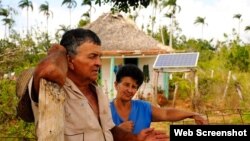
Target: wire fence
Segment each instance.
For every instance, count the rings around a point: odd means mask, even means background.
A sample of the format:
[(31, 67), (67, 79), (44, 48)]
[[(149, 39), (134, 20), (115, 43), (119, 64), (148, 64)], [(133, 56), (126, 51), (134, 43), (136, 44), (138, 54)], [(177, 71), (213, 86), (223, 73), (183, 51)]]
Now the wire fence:
[[(235, 125), (249, 125), (250, 123), (250, 109), (223, 109), (219, 110), (209, 110), (205, 111), (205, 114), (204, 114), (208, 120), (209, 125), (219, 124), (222, 125), (230, 124)], [(181, 121), (175, 122), (167, 122), (157, 123), (153, 123), (153, 126), (157, 126), (157, 128), (168, 131), (169, 129), (169, 125), (174, 125), (178, 124), (185, 125), (194, 125), (195, 123), (193, 119), (186, 119)], [(37, 139), (35, 138), (17, 137), (11, 136), (13, 137), (5, 136), (0, 136), (0, 141), (34, 141)]]
[(222, 110), (214, 110), (206, 111), (205, 113), (207, 117), (209, 124), (244, 124), (250, 124), (250, 109), (224, 109)]
[[(231, 124), (236, 125), (240, 124), (242, 125), (246, 124), (250, 124), (250, 109), (219, 109), (217, 110), (209, 110), (205, 111), (205, 115), (207, 119), (209, 124), (211, 125), (216, 124)], [(175, 122), (170, 123), (172, 124), (195, 124), (194, 120), (192, 119), (186, 119), (181, 121)]]

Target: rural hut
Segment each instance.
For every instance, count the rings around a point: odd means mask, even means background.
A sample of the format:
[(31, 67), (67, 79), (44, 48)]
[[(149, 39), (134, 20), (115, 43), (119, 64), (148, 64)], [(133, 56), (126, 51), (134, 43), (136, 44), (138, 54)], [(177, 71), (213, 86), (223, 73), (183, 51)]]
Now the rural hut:
[(83, 28), (87, 28), (97, 33), (100, 38), (102, 42), (103, 57), (102, 58), (101, 81), (102, 86), (105, 93), (108, 94), (111, 100), (114, 96), (115, 92), (114, 91), (114, 86), (115, 74), (119, 67), (120, 66), (128, 63), (137, 65), (138, 67), (142, 69), (149, 85), (152, 81), (153, 74), (153, 70), (152, 66), (158, 54), (164, 54), (169, 53), (173, 51), (171, 48), (160, 43), (140, 30), (138, 28), (133, 21), (124, 17), (120, 14), (116, 14), (106, 13), (99, 17), (98, 19), (87, 25)]

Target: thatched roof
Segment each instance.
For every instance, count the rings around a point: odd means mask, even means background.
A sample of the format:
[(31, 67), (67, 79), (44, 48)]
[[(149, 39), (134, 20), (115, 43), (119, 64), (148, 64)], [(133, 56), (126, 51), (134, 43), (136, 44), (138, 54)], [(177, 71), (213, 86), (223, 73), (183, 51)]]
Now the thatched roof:
[(122, 15), (118, 14), (114, 15), (115, 14), (106, 13), (101, 16), (96, 20), (85, 27), (97, 33), (97, 34), (100, 38), (102, 42), (102, 46), (103, 54), (108, 56), (109, 55), (140, 55), (138, 54), (145, 55), (153, 55), (161, 53), (168, 53), (172, 51), (171, 47), (165, 46), (154, 39), (150, 36), (147, 35), (142, 31), (137, 28), (135, 24), (132, 20), (125, 19)]

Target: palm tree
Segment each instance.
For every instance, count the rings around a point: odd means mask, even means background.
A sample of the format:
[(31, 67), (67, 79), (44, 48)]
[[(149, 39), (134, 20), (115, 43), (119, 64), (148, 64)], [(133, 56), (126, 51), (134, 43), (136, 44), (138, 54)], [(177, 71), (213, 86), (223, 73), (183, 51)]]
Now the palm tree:
[(8, 9), (2, 8), (0, 8), (0, 16), (8, 16), (9, 14), (9, 13)]
[(238, 19), (239, 20), (238, 27), (238, 35), (240, 39), (240, 24), (242, 21), (241, 17), (243, 16), (240, 14), (236, 14), (232, 17)]
[[(93, 7), (95, 11), (95, 8), (93, 6), (91, 1), (93, 0), (83, 0), (82, 4), (80, 5), (85, 6), (83, 5), (89, 6), (89, 9), (86, 14), (85, 12), (83, 15), (85, 17), (89, 17), (87, 18), (91, 19), (91, 12)], [(88, 16), (87, 14), (88, 13)]]
[(12, 18), (3, 18), (2, 21), (4, 22), (5, 28), (5, 38), (6, 36), (6, 28), (8, 28), (8, 32), (10, 33), (10, 29), (11, 29), (15, 22)]
[(250, 25), (249, 25), (245, 27), (245, 31), (250, 31)]
[(65, 32), (71, 29), (70, 28), (69, 26), (62, 25), (58, 25), (61, 27), (56, 31), (60, 32), (61, 31)]
[(23, 9), (26, 8), (27, 12), (27, 35), (29, 32), (28, 28), (29, 30), (29, 22), (28, 24), (29, 18), (29, 9), (30, 7), (33, 12), (33, 6), (32, 1), (26, 0), (22, 0), (20, 1), (18, 6)]
[(208, 25), (207, 24), (205, 21), (205, 17), (203, 18), (198, 16), (195, 21), (194, 24), (201, 24), (202, 26), (202, 40), (203, 38), (203, 33), (204, 25)]
[(49, 5), (48, 1), (45, 1), (45, 3), (40, 5), (39, 10), (40, 8), (40, 12), (44, 12), (43, 13), (46, 17), (47, 31), (47, 35), (48, 33), (48, 20), (50, 16), (53, 16), (53, 12), (49, 9)]
[(156, 10), (159, 4), (159, 0), (151, 0), (152, 6), (153, 7), (152, 12), (152, 16), (150, 16), (151, 22), (151, 36), (153, 36), (153, 31), (156, 20)]
[(73, 7), (74, 9), (77, 5), (77, 2), (74, 0), (63, 0), (62, 5), (66, 4), (67, 6), (67, 8), (69, 8), (70, 24), (69, 24), (71, 28), (71, 11)]
[(168, 29), (170, 33), (169, 34), (169, 46), (173, 47), (172, 46), (172, 39), (173, 35), (172, 37), (173, 30), (172, 26), (173, 28), (173, 23), (174, 23), (172, 19), (174, 18), (172, 17), (174, 17), (172, 13), (167, 13), (163, 15), (165, 16), (164, 17), (168, 18), (169, 20), (170, 18), (170, 25), (169, 29)]
[(171, 23), (170, 24), (170, 36), (169, 45), (172, 49), (172, 43), (173, 45), (172, 41), (173, 35), (174, 30), (173, 32), (173, 23), (175, 23), (175, 15), (178, 9), (178, 12), (180, 12), (181, 8), (176, 2), (178, 0), (169, 0), (167, 1), (163, 1), (162, 5), (164, 6), (162, 7), (168, 7), (168, 11), (169, 10), (167, 14), (166, 15), (170, 16)]
[(65, 32), (69, 30), (71, 28), (69, 26), (61, 25), (58, 26), (61, 28), (57, 29), (57, 30), (55, 34), (56, 37), (55, 38), (57, 42), (61, 42), (60, 41), (62, 35), (61, 32), (65, 33)]
[(82, 27), (88, 24), (89, 22), (90, 24), (90, 16), (88, 12), (84, 12), (86, 13), (83, 13), (81, 17), (84, 19), (81, 19), (78, 23), (78, 27)]
[(6, 39), (6, 35), (7, 25), (4, 19), (6, 19), (10, 14), (9, 10), (4, 8), (1, 8), (0, 11), (0, 16), (1, 16), (5, 17), (1, 20), (3, 21), (5, 26), (5, 31), (4, 36)]
[(9, 7), (6, 9), (4, 8), (0, 8), (0, 16), (1, 16), (5, 17), (2, 19), (3, 23), (5, 26), (5, 31), (4, 36), (6, 39), (7, 31), (7, 27), (10, 34), (10, 30), (14, 23), (15, 22), (13, 18), (12, 17), (13, 14), (17, 14), (16, 10), (11, 7), (7, 6)]

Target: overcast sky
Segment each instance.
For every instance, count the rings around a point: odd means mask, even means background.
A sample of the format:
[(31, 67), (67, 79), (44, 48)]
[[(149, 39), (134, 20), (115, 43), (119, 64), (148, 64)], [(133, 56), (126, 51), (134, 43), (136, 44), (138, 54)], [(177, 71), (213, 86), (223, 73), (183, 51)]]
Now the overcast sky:
[[(181, 34), (185, 35), (188, 38), (201, 38), (201, 25), (195, 25), (194, 23), (195, 19), (199, 16), (205, 18), (205, 22), (207, 23), (204, 28), (203, 34), (203, 38), (207, 39), (224, 40), (223, 35), (225, 33), (229, 35), (229, 38), (232, 33), (232, 29), (235, 28), (238, 32), (238, 26), (239, 20), (232, 18), (236, 14), (241, 14), (242, 21), (240, 25), (241, 29), (240, 33), (241, 37), (244, 42), (250, 43), (250, 30), (247, 34), (244, 30), (246, 26), (250, 25), (250, 0), (177, 0), (177, 4), (181, 7), (181, 11), (176, 16), (179, 26), (182, 30)], [(69, 11), (65, 5), (61, 6), (62, 0), (48, 0), (50, 6), (53, 13), (53, 17), (49, 19), (49, 32), (54, 33), (58, 28), (59, 30), (59, 25), (69, 25)], [(46, 1), (44, 0), (32, 0), (34, 11), (30, 12), (29, 19), (29, 25), (42, 30), (45, 30), (46, 26), (46, 20), (44, 15), (39, 12), (39, 6)], [(26, 10), (18, 8), (18, 4), (20, 0), (2, 0), (2, 5), (5, 6), (9, 5), (17, 10), (19, 14), (14, 17), (16, 24), (15, 22), (14, 28), (19, 32), (23, 33), (26, 29)], [(72, 26), (76, 26), (78, 22), (81, 18), (81, 15), (85, 12), (87, 7), (81, 6), (82, 0), (76, 0), (78, 4), (76, 8), (72, 10), (72, 17), (71, 22)], [(149, 22), (148, 19), (149, 15), (152, 13), (152, 9), (149, 7), (145, 10), (144, 8), (141, 12), (141, 17), (137, 18), (137, 23), (140, 28), (141, 23)], [(109, 5), (105, 5), (101, 7), (96, 6), (96, 10), (92, 12), (92, 21), (94, 20), (104, 12), (108, 12), (110, 8)], [(169, 25), (169, 21), (164, 18), (158, 13), (156, 28), (159, 25)], [(4, 32), (4, 27), (1, 23), (0, 28), (0, 36), (2, 39)]]

